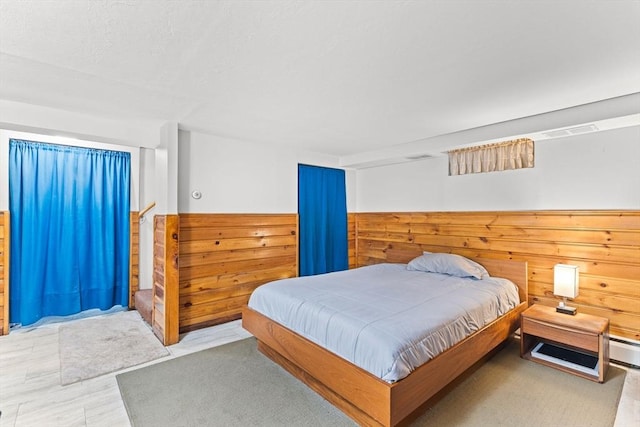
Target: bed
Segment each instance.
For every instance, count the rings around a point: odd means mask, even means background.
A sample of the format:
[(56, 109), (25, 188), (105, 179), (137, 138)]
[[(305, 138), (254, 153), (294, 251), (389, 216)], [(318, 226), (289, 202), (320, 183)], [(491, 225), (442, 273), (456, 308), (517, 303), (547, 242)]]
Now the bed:
[[(412, 417), (428, 400), (472, 366), (489, 354), (504, 341), (519, 327), (520, 314), (527, 306), (527, 262), (508, 261), (476, 258), (475, 261), (484, 266), (491, 276), (509, 279), (517, 286), (519, 302), (511, 309), (428, 361), (416, 367), (406, 376), (382, 379), (379, 375), (375, 375), (366, 367), (361, 367), (316, 343), (315, 339), (306, 337), (255, 309), (247, 307), (243, 310), (243, 326), (257, 338), (259, 350), (321, 395), (361, 425), (381, 426), (395, 426)], [(387, 250), (387, 263), (407, 263), (422, 254), (422, 252)]]

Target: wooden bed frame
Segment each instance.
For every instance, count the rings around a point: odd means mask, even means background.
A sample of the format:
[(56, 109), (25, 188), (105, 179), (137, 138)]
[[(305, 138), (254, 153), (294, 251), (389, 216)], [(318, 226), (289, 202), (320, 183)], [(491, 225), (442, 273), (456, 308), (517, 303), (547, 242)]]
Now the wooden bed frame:
[[(265, 316), (247, 307), (243, 311), (242, 325), (257, 338), (260, 351), (306, 384), (359, 424), (367, 426), (395, 426), (414, 413), (438, 392), (506, 340), (520, 326), (520, 315), (527, 307), (527, 262), (522, 262), (475, 258), (492, 276), (508, 278), (518, 286), (521, 303), (512, 310), (472, 335), (418, 368), (408, 376), (395, 383), (386, 382), (299, 335)], [(394, 252), (389, 249), (386, 262), (407, 262), (422, 253), (409, 251)]]

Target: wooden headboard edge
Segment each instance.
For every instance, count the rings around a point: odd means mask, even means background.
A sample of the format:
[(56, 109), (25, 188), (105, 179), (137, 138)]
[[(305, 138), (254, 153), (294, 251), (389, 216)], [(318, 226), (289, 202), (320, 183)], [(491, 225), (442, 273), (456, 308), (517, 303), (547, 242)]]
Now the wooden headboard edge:
[[(528, 298), (528, 266), (526, 261), (521, 261), (497, 259), (493, 259), (477, 257), (473, 260), (484, 266), (492, 277), (508, 278), (518, 286), (520, 299), (522, 302), (526, 302)], [(407, 263), (415, 257), (422, 255), (423, 251), (419, 250), (395, 249), (390, 248), (386, 250), (386, 262), (395, 263)]]

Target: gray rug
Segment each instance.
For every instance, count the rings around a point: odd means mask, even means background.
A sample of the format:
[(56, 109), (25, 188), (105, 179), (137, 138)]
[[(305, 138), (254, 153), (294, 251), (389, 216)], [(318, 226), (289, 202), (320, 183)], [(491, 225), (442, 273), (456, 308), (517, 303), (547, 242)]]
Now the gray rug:
[[(352, 421), (307, 387), (257, 351), (255, 339), (251, 338), (120, 374), (116, 377), (132, 426), (354, 426)], [(625, 370), (612, 367), (603, 385), (520, 359), (517, 341), (513, 341), (472, 375), (462, 382), (412, 424), (418, 426), (585, 426), (604, 427), (613, 425), (625, 375)]]
[(168, 355), (168, 351), (154, 335), (150, 328), (142, 319), (137, 311), (131, 310), (94, 318), (88, 318), (79, 320), (60, 326), (59, 333), (59, 344), (61, 371), (61, 384), (66, 385), (147, 362)]

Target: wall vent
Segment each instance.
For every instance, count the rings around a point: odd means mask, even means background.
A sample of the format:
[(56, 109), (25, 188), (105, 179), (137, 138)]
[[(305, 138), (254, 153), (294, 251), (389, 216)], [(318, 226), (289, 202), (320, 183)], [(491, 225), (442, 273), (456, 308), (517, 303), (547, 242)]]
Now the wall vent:
[(598, 131), (599, 130), (597, 126), (593, 124), (583, 125), (569, 128), (554, 130), (546, 132), (543, 132), (543, 135), (549, 138), (555, 138), (576, 135), (581, 134)]
[(419, 154), (417, 155), (407, 156), (406, 159), (411, 160), (418, 160), (435, 157), (433, 155), (429, 154)]
[(556, 138), (560, 137), (569, 136), (570, 135), (568, 131), (564, 130), (556, 130), (554, 131), (544, 132), (543, 135), (549, 138)]
[(592, 125), (589, 125), (579, 126), (567, 129), (569, 133), (573, 135), (597, 131), (598, 129), (596, 125), (590, 124)]

